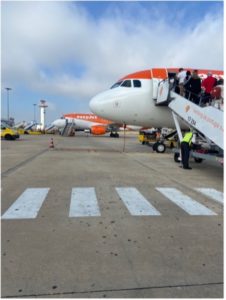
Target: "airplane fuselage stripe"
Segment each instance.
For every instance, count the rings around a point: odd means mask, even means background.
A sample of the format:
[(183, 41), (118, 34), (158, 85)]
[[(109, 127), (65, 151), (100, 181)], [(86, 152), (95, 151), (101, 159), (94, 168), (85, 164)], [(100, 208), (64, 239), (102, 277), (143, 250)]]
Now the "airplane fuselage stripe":
[(158, 216), (161, 215), (159, 211), (155, 209), (150, 202), (147, 201), (137, 189), (132, 187), (124, 188), (117, 187), (116, 190), (119, 196), (123, 202), (125, 204), (131, 215), (140, 216), (150, 215), (154, 215)]
[(3, 214), (2, 219), (32, 219), (36, 218), (41, 207), (49, 191), (49, 188), (27, 188), (21, 195), (10, 207), (7, 211)]
[(185, 211), (190, 215), (217, 215), (217, 214), (188, 196), (182, 193), (178, 190), (174, 188), (161, 188), (157, 187), (156, 190), (158, 191), (166, 197)]
[(99, 216), (101, 215), (98, 204), (97, 197), (96, 198), (95, 188), (91, 187), (82, 188), (84, 187), (80, 188), (73, 188), (72, 190), (70, 208), (69, 217), (78, 217), (95, 216)]
[(220, 203), (223, 204), (224, 202), (224, 197), (223, 193), (216, 190), (212, 188), (195, 188), (195, 190), (201, 193), (215, 201)]

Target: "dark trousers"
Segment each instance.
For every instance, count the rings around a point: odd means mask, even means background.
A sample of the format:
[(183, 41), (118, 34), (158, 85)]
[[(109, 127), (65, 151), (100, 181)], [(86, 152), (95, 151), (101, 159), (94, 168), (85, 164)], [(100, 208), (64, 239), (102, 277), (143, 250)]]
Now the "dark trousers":
[(209, 93), (204, 93), (203, 98), (202, 96), (202, 101), (200, 101), (204, 104), (210, 103), (211, 99), (211, 94)]
[(191, 94), (190, 99), (192, 102), (198, 105), (199, 103), (199, 99), (200, 101), (199, 96), (200, 95), (195, 94)]
[(189, 158), (190, 148), (189, 143), (185, 142), (182, 142), (181, 145), (181, 152), (182, 160), (183, 168), (188, 168), (189, 166)]

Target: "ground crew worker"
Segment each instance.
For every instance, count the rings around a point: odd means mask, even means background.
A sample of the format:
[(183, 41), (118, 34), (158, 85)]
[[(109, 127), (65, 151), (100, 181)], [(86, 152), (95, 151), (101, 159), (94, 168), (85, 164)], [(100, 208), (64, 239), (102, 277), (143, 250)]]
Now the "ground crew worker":
[(189, 167), (189, 159), (190, 147), (192, 142), (193, 132), (192, 131), (185, 133), (185, 134), (182, 140), (181, 144), (181, 148), (182, 164), (183, 169), (191, 169), (193, 168)]

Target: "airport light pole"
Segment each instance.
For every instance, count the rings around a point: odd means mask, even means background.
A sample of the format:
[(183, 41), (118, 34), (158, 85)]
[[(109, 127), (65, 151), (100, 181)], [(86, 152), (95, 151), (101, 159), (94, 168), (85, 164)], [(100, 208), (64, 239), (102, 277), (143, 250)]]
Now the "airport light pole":
[(13, 89), (9, 87), (4, 88), (6, 89), (7, 93), (7, 118), (9, 122), (10, 117), (9, 116), (9, 91), (10, 91)]
[(34, 123), (36, 123), (36, 105), (38, 104), (33, 104), (34, 108)]

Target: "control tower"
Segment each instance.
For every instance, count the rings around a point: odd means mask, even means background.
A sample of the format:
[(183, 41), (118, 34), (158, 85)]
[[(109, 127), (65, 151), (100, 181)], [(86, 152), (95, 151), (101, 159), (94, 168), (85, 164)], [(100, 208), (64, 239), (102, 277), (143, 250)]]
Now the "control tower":
[(48, 108), (48, 105), (47, 105), (45, 100), (40, 100), (40, 105), (39, 103), (40, 111), (40, 120), (41, 130), (44, 130), (45, 128), (45, 110), (47, 106)]

